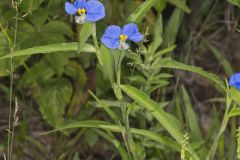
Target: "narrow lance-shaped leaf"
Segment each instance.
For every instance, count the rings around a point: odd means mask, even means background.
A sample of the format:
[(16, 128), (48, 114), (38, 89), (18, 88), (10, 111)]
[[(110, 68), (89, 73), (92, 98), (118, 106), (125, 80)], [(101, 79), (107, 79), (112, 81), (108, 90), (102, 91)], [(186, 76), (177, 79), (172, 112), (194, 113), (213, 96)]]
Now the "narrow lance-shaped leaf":
[(138, 23), (146, 14), (154, 5), (158, 0), (148, 0), (146, 1), (141, 5), (128, 17), (127, 22), (133, 22)]
[(193, 72), (203, 76), (213, 82), (217, 87), (217, 89), (220, 89), (225, 92), (226, 90), (224, 82), (216, 75), (212, 73), (205, 71), (201, 68), (189, 65), (178, 62), (174, 60), (168, 59), (163, 59), (163, 60), (159, 62), (158, 66), (160, 67), (167, 68), (178, 69)]
[[(0, 57), (0, 61), (4, 59), (7, 59), (11, 57), (28, 56), (36, 54), (46, 54), (56, 52), (72, 51), (76, 51), (78, 50), (78, 46), (76, 42), (71, 42), (73, 43), (64, 43), (56, 44), (41, 46), (34, 47), (18, 51), (14, 52), (12, 55), (8, 54), (4, 54), (4, 56)], [(91, 45), (90, 44), (86, 44), (79, 50), (82, 52), (95, 52), (95, 48)]]
[[(64, 131), (68, 129), (79, 128), (98, 128), (113, 132), (122, 132), (123, 128), (118, 125), (113, 125), (107, 122), (94, 120), (85, 120), (87, 121), (70, 122), (55, 129), (51, 131), (43, 133), (43, 134), (47, 134), (52, 133), (58, 131)], [(181, 146), (175, 141), (171, 139), (160, 135), (154, 132), (146, 130), (133, 128), (130, 128), (130, 131), (134, 134), (140, 135), (153, 140), (160, 143), (161, 144), (167, 145), (169, 147), (175, 150), (180, 152)]]
[(102, 64), (101, 68), (105, 74), (106, 77), (109, 78), (109, 79), (111, 83), (112, 84), (113, 84), (114, 78), (114, 71), (113, 56), (114, 53), (111, 53), (112, 51), (104, 46), (103, 44), (100, 49), (101, 51), (101, 56)]
[(201, 132), (199, 127), (197, 118), (192, 107), (191, 103), (190, 98), (184, 86), (182, 86), (182, 94), (183, 102), (185, 106), (186, 110), (185, 115), (187, 119), (187, 121), (189, 125), (189, 127), (191, 131), (192, 139), (195, 140), (202, 141), (202, 139)]
[(94, 23), (89, 22), (85, 22), (82, 27), (79, 33), (79, 41), (78, 48), (80, 52), (82, 49), (82, 48), (88, 39), (91, 35), (93, 31), (93, 29)]
[[(156, 118), (169, 133), (177, 142), (181, 144), (183, 140), (183, 136), (180, 131), (172, 117), (169, 116), (168, 113), (158, 106), (158, 104), (148, 97), (149, 96), (140, 90), (132, 86), (126, 85), (120, 85), (121, 89), (129, 96), (139, 104), (151, 111), (150, 113)], [(190, 148), (190, 145), (188, 149), (191, 155), (195, 160), (199, 160), (199, 158), (191, 147)]]
[(171, 121), (167, 114), (163, 109), (159, 107), (157, 103), (156, 103), (151, 99), (145, 93), (134, 87), (129, 85), (120, 85), (121, 89), (129, 96), (138, 103), (150, 111), (153, 115), (166, 129), (177, 141), (181, 143), (183, 139), (183, 137), (181, 133), (176, 126), (174, 122)]
[(176, 6), (186, 12), (189, 13), (191, 12), (191, 9), (185, 4), (185, 0), (168, 0), (166, 1)]

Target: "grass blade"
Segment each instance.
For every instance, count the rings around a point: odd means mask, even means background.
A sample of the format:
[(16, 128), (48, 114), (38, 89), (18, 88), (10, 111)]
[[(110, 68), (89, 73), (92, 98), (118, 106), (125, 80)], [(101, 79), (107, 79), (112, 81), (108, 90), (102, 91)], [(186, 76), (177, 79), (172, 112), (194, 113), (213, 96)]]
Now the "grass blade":
[[(75, 42), (71, 42), (73, 43), (64, 43), (48, 45), (43, 46), (39, 46), (22, 50), (14, 52), (12, 55), (12, 57), (27, 56), (33, 55), (36, 54), (46, 54), (56, 52), (73, 51), (77, 51), (78, 49), (78, 44)], [(95, 48), (91, 45), (89, 44), (85, 44), (82, 49), (79, 50), (82, 52), (95, 52)], [(0, 60), (2, 60), (10, 58), (11, 56), (10, 54), (6, 54), (5, 56), (0, 57)]]
[(137, 23), (141, 21), (141, 20), (151, 8), (158, 0), (148, 0), (146, 1), (139, 7), (128, 17), (127, 22), (133, 22)]
[(186, 5), (184, 0), (167, 0), (168, 2), (176, 6), (182, 10), (188, 13), (192, 12), (191, 11), (191, 9)]
[[(124, 92), (138, 103), (147, 109), (151, 111), (151, 113), (162, 125), (176, 141), (180, 144), (181, 144), (183, 140), (183, 136), (180, 131), (174, 120), (170, 117), (167, 112), (166, 112), (161, 108), (151, 99), (145, 93), (134, 87), (127, 85), (121, 85), (120, 87)], [(198, 160), (199, 159), (198, 157), (191, 147), (189, 147), (189, 151), (192, 156), (196, 159)]]
[[(71, 122), (60, 127), (51, 131), (43, 133), (42, 135), (44, 135), (52, 133), (59, 131), (63, 131), (68, 129), (81, 128), (97, 128), (102, 129), (113, 132), (122, 132), (122, 129), (124, 129), (119, 127), (121, 126), (111, 124), (107, 122), (94, 120), (87, 120), (85, 121)], [(162, 136), (154, 132), (146, 130), (133, 128), (130, 128), (130, 131), (134, 134), (140, 135), (155, 141), (159, 143), (163, 144), (175, 150), (180, 152), (181, 148), (181, 146), (175, 141), (164, 136)]]
[(190, 98), (184, 86), (182, 86), (182, 92), (183, 102), (185, 106), (186, 110), (185, 116), (186, 116), (188, 124), (189, 122), (189, 127), (191, 131), (191, 133), (193, 140), (202, 141), (201, 131), (200, 130), (197, 118), (192, 107), (191, 103)]
[(121, 88), (124, 92), (138, 103), (147, 109), (151, 111), (151, 112), (154, 116), (166, 129), (177, 141), (181, 143), (181, 142), (183, 139), (183, 137), (180, 131), (176, 129), (179, 127), (176, 127), (175, 123), (173, 123), (167, 115), (167, 114), (163, 109), (158, 107), (157, 103), (156, 103), (148, 97), (145, 93), (141, 91), (136, 88), (129, 85), (121, 85)]
[(205, 77), (214, 83), (217, 87), (217, 89), (221, 89), (221, 91), (226, 91), (225, 84), (219, 77), (214, 74), (203, 70), (202, 68), (193, 66), (178, 62), (174, 60), (168, 59), (163, 59), (159, 64), (160, 67), (166, 68), (177, 69), (193, 72), (203, 76), (204, 77)]

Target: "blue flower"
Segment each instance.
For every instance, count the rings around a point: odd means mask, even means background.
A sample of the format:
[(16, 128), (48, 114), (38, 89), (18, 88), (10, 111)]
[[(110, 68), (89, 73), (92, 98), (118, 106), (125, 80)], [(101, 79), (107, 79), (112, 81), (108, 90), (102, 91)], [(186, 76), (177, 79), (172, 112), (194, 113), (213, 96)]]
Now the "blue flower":
[(75, 17), (76, 24), (77, 23), (82, 24), (86, 21), (93, 22), (95, 22), (99, 20), (104, 18), (105, 16), (105, 9), (103, 4), (97, 0), (90, 0), (86, 2), (86, 0), (76, 0), (73, 4), (68, 2), (65, 3), (65, 9), (68, 14), (71, 15), (77, 14)]
[(230, 78), (229, 82), (229, 86), (232, 86), (238, 89), (240, 89), (240, 73), (237, 73), (233, 74)]
[(107, 28), (106, 29), (101, 39), (102, 43), (109, 48), (114, 49), (118, 48), (122, 50), (124, 49), (128, 49), (129, 47), (128, 43), (125, 42), (128, 40), (135, 42), (139, 42), (142, 41), (144, 36), (138, 31), (138, 27), (136, 24), (132, 23), (129, 24), (125, 25), (122, 29), (118, 26), (114, 25), (112, 25)]

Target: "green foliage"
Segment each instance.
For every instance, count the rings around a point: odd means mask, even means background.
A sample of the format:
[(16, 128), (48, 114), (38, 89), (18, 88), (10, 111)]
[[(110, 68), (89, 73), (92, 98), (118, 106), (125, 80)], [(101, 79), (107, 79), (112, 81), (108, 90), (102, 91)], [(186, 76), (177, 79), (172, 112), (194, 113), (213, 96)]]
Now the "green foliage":
[(49, 82), (46, 84), (41, 88), (40, 88), (38, 92), (34, 93), (34, 96), (40, 108), (39, 108), (43, 116), (43, 118), (47, 120), (49, 124), (50, 124), (55, 127), (61, 126), (63, 124), (64, 120), (63, 116), (64, 114), (66, 105), (69, 103), (72, 93), (72, 87), (70, 83), (70, 82), (65, 79), (52, 79), (47, 81)]
[[(231, 55), (239, 49), (233, 45), (238, 45), (235, 33), (238, 18), (238, 10), (223, 2), (211, 0), (196, 1), (176, 0), (136, 0), (111, 1), (107, 0), (101, 1), (106, 9), (106, 17), (97, 23), (87, 22), (81, 25), (74, 23), (74, 16), (67, 15), (64, 11), (64, 1), (52, 0), (24, 0), (15, 7), (9, 2), (2, 0), (0, 4), (0, 99), (3, 110), (0, 113), (4, 115), (9, 109), (3, 106), (8, 106), (10, 100), (16, 98), (19, 102), (20, 109), (14, 113), (13, 119), (19, 121), (19, 126), (12, 126), (11, 133), (15, 130), (18, 136), (13, 141), (18, 141), (13, 148), (18, 148), (16, 155), (17, 159), (23, 159), (27, 156), (31, 159), (44, 155), (44, 159), (109, 159), (138, 160), (192, 159), (196, 160), (203, 159), (211, 160), (216, 159), (236, 159), (239, 151), (239, 134), (236, 141), (237, 118), (240, 114), (239, 90), (224, 83), (223, 79), (231, 75), (238, 66), (232, 62), (239, 60)], [(110, 49), (101, 43), (101, 38), (107, 25), (122, 25), (128, 23), (137, 23), (140, 31), (144, 36), (143, 41), (138, 43), (128, 42), (130, 46), (129, 50)], [(0, 144), (0, 153), (5, 152), (6, 144), (4, 140)], [(210, 90), (210, 85), (207, 81), (211, 81), (217, 90)], [(234, 5), (240, 6), (237, 0), (227, 0)], [(35, 133), (44, 132), (42, 137), (36, 137)], [(10, 91), (13, 86), (13, 98), (9, 98)], [(9, 79), (13, 78), (13, 85), (9, 87)], [(190, 72), (195, 74), (187, 74), (178, 70)], [(10, 74), (11, 66), (15, 74)], [(229, 22), (224, 25), (218, 22)], [(50, 142), (48, 147), (44, 142)]]
[(188, 13), (192, 12), (191, 11), (191, 9), (187, 6), (186, 6), (185, 2), (187, 1), (185, 0), (167, 0), (168, 2), (178, 7), (184, 11)]
[[(55, 52), (73, 51), (77, 51), (78, 48), (77, 43), (73, 42), (74, 43), (67, 43), (55, 44), (43, 46), (39, 46), (30, 48), (27, 49), (14, 52), (11, 56), (10, 54), (4, 54), (4, 56), (0, 57), (0, 60), (2, 60), (10, 58), (12, 56), (12, 57), (27, 56), (41, 53), (43, 54), (47, 54)], [(87, 44), (79, 51), (86, 52), (94, 52), (95, 50), (92, 45)]]
[(145, 94), (139, 90), (134, 87), (126, 85), (122, 85), (121, 88), (123, 91), (138, 103), (150, 111), (150, 112), (167, 130), (178, 142), (181, 142), (183, 139), (182, 134), (181, 134), (178, 126), (176, 126), (176, 122), (175, 124), (170, 117), (161, 109), (163, 108), (158, 107), (158, 104), (157, 104), (153, 101)]
[(138, 23), (140, 20), (141, 22), (141, 20), (151, 8), (152, 7), (154, 6), (157, 1), (158, 0), (149, 0), (145, 2), (140, 6), (128, 17), (127, 22), (133, 22)]
[(183, 87), (182, 86), (182, 91), (183, 101), (186, 109), (186, 113), (185, 118), (186, 116), (187, 120), (191, 134), (192, 137), (191, 137), (193, 140), (202, 141), (201, 131), (200, 130), (197, 118), (191, 105), (190, 98), (185, 88)]
[(239, 7), (240, 7), (240, 1), (238, 0), (228, 0), (230, 3)]
[(78, 47), (80, 51), (81, 51), (81, 50), (84, 46), (87, 40), (91, 35), (93, 31), (93, 25), (95, 24), (88, 22), (86, 22), (82, 27), (80, 32), (79, 35), (79, 42)]
[(225, 86), (223, 82), (219, 77), (212, 73), (209, 73), (198, 67), (196, 67), (184, 64), (173, 60), (167, 59), (163, 59), (161, 63), (158, 65), (165, 68), (171, 68), (184, 70), (196, 73), (205, 77), (209, 80), (213, 82), (217, 87), (223, 91), (226, 91)]

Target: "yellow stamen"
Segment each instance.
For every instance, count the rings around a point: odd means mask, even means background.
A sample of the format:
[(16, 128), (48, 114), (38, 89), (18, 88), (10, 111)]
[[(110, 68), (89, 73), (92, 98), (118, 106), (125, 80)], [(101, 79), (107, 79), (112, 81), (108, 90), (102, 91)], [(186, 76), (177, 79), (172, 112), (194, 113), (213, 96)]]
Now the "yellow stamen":
[(78, 12), (81, 16), (81, 14), (85, 14), (86, 13), (86, 9), (84, 8), (80, 9), (79, 7)]
[(119, 38), (121, 39), (119, 40), (126, 41), (128, 38), (128, 36), (123, 34), (121, 34)]

